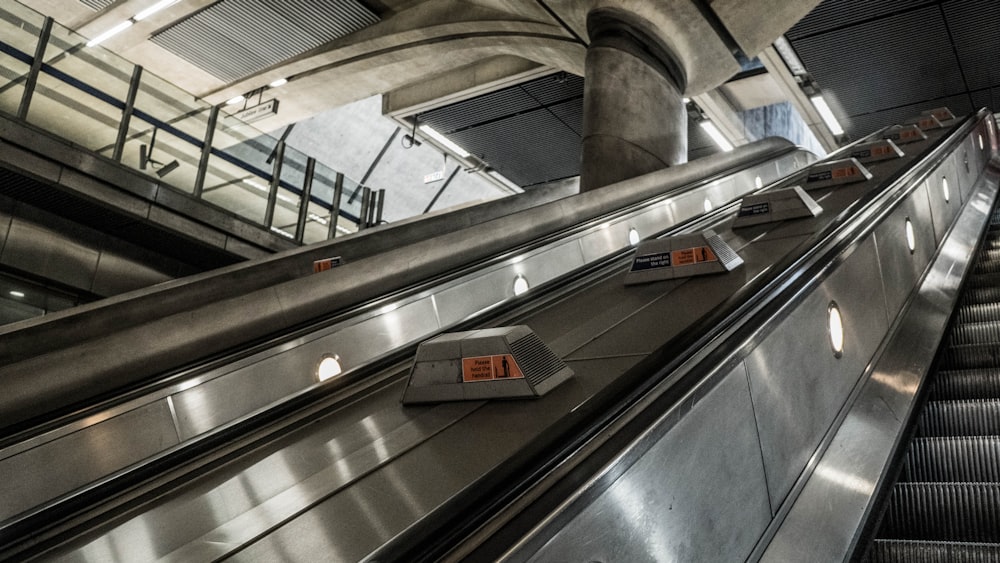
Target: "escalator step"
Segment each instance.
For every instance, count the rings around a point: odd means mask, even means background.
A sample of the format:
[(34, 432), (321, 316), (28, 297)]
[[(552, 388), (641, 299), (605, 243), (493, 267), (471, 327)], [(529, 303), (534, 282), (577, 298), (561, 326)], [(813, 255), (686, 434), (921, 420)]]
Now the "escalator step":
[(1000, 400), (990, 400), (942, 401), (929, 401), (918, 419), (916, 431), (918, 436), (922, 437), (949, 436), (989, 436), (1000, 435)]
[(1000, 250), (996, 249), (984, 249), (977, 258), (974, 265), (973, 270), (974, 273), (991, 273), (1000, 272)]
[(980, 273), (972, 272), (969, 277), (969, 281), (968, 283), (969, 287), (977, 288), (986, 287), (995, 287), (1000, 285), (1000, 273), (995, 272), (985, 273)]
[(1000, 563), (1000, 544), (986, 543), (942, 542), (907, 540), (896, 540), (876, 539), (873, 544), (866, 560), (871, 563)]
[(894, 488), (878, 534), (881, 538), (938, 540), (966, 542), (1000, 542), (1000, 483), (898, 483)]
[(985, 436), (983, 437), (951, 437), (917, 438), (912, 442), (905, 458), (900, 480), (922, 482), (1000, 482), (1000, 436)]
[(994, 344), (969, 344), (952, 346), (945, 350), (942, 358), (941, 367), (946, 370), (979, 368), (1000, 367), (1000, 347)]
[(964, 293), (962, 300), (963, 305), (968, 306), (977, 304), (994, 303), (1000, 302), (1000, 287), (992, 287), (986, 286), (978, 287), (974, 287), (970, 285)]
[[(956, 323), (975, 323), (995, 321), (1000, 321), (1000, 302), (993, 301), (965, 304), (959, 307), (956, 317)], [(997, 297), (1000, 297), (1000, 292), (997, 292)]]
[(929, 395), (929, 400), (936, 401), (977, 399), (1000, 398), (1000, 368), (987, 368), (985, 369), (973, 369), (958, 371), (943, 371), (936, 374)]
[(948, 338), (948, 341), (951, 346), (956, 346), (970, 344), (992, 344), (1000, 341), (1000, 321), (983, 321), (979, 322), (967, 322), (956, 324), (952, 329)]

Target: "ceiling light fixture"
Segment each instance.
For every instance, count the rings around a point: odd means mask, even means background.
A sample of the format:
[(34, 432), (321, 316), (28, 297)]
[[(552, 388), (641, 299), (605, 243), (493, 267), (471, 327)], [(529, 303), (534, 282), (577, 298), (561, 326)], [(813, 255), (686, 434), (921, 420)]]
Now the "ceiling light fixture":
[(246, 99), (244, 95), (241, 94), (233, 97), (226, 101), (226, 105), (234, 105), (242, 102)]
[(12, 296), (17, 298), (21, 298), (25, 297), (25, 294), (20, 291), (12, 290), (8, 293)]
[(725, 137), (713, 122), (709, 120), (700, 121), (700, 125), (703, 129), (724, 152), (732, 151), (734, 147)]
[(426, 124), (419, 127), (420, 130), (446, 148), (450, 150), (461, 158), (467, 158), (470, 154), (459, 146)]
[(133, 25), (133, 21), (130, 19), (122, 22), (95, 37), (86, 43), (87, 48), (96, 46)]
[(180, 0), (163, 0), (141, 11), (132, 18), (135, 21), (141, 21), (166, 8), (178, 2)]
[(817, 95), (809, 98), (811, 103), (812, 103), (833, 135), (837, 136), (842, 135), (844, 131), (825, 100), (822, 95)]
[(276, 88), (284, 85), (287, 84), (288, 80), (287, 78), (278, 78), (280, 79), (275, 80), (270, 83), (269, 82), (269, 87), (274, 88)]

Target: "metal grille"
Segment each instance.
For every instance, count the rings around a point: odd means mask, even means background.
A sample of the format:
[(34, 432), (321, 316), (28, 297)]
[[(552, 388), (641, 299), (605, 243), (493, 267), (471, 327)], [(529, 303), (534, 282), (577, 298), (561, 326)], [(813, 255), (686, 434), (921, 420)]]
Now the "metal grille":
[(278, 2), (263, 0), (222, 0), (177, 22), (152, 36), (151, 41), (227, 83), (236, 81), (287, 60), (333, 40), (374, 24), (380, 19), (372, 12), (355, 0), (285, 0)]
[(116, 0), (80, 0), (81, 3), (95, 11), (101, 11), (107, 8), (113, 4)]
[(820, 4), (786, 33), (788, 39), (793, 40), (839, 27), (843, 27), (886, 16), (919, 6), (937, 2), (927, 0), (923, 1), (905, 0), (866, 0), (862, 2), (855, 0), (826, 0)]
[(515, 360), (523, 373), (532, 386), (537, 386), (546, 379), (556, 374), (566, 367), (562, 360), (546, 346), (536, 334), (532, 333), (509, 344)]

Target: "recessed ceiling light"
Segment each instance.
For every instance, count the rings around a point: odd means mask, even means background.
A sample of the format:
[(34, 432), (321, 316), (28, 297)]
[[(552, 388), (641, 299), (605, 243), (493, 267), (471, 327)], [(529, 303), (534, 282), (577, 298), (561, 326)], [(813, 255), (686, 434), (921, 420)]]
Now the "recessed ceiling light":
[(25, 294), (20, 291), (12, 290), (10, 291), (9, 292), (9, 296), (10, 295), (17, 298), (21, 298), (25, 297)]
[(287, 84), (288, 80), (287, 78), (280, 78), (270, 83), (269, 84), (270, 87), (275, 88), (282, 86), (286, 84)]
[(242, 95), (238, 95), (226, 101), (226, 105), (234, 105), (243, 102), (246, 98)]

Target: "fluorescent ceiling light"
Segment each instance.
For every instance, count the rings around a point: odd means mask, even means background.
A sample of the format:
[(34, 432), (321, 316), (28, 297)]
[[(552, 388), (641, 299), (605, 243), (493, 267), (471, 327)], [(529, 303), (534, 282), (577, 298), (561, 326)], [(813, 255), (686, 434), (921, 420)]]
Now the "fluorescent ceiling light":
[(465, 158), (471, 155), (469, 153), (437, 131), (428, 125), (420, 125), (420, 130), (446, 148), (450, 150), (461, 158)]
[(133, 25), (133, 20), (125, 20), (108, 30), (87, 42), (86, 47), (93, 47), (103, 42), (113, 36), (123, 31)]
[(275, 88), (282, 86), (288, 82), (287, 78), (280, 78), (270, 83), (269, 84), (270, 87)]
[(21, 298), (25, 297), (25, 294), (20, 291), (12, 290), (8, 293), (12, 296), (17, 298)]
[(152, 6), (141, 11), (133, 17), (133, 20), (140, 21), (147, 18), (165, 8), (178, 2), (180, 0), (162, 0)]
[(812, 103), (833, 135), (837, 136), (842, 135), (844, 131), (824, 99), (820, 94), (809, 98)]
[(706, 120), (699, 123), (705, 131), (724, 152), (732, 151), (734, 147), (723, 135), (719, 129), (715, 126), (713, 122), (709, 120)]
[(226, 101), (226, 105), (234, 105), (243, 102), (246, 98), (242, 95), (238, 95)]

